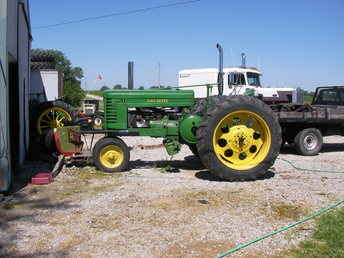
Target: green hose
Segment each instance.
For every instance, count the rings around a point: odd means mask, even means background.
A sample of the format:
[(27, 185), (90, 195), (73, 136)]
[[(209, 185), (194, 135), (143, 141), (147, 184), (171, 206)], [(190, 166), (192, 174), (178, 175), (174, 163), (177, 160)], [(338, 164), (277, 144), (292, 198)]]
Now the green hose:
[(344, 204), (344, 200), (343, 200), (334, 204), (315, 213), (307, 217), (295, 222), (281, 228), (273, 232), (264, 235), (254, 240), (238, 246), (238, 247), (231, 249), (228, 251), (224, 253), (217, 255), (216, 258), (221, 258), (234, 253), (248, 246), (267, 238), (287, 230), (300, 224), (310, 220), (327, 212), (343, 204)]
[(308, 169), (296, 167), (293, 163), (285, 159), (281, 158), (277, 158), (277, 159), (282, 161), (288, 164), (295, 169), (299, 171), (309, 172), (324, 173), (344, 173), (344, 171), (330, 171), (324, 170), (312, 169)]
[[(221, 258), (234, 253), (244, 248), (262, 240), (287, 230), (300, 224), (310, 220), (323, 214), (343, 204), (344, 204), (344, 200), (342, 200), (309, 216), (300, 220), (283, 227), (273, 232), (264, 235), (254, 240), (238, 246), (238, 247), (231, 249), (228, 251), (224, 253), (217, 255), (216, 258)], [(280, 160), (288, 164), (295, 169), (299, 171), (309, 172), (324, 173), (344, 173), (344, 171), (331, 171), (315, 169), (310, 169), (300, 168), (296, 166), (291, 162), (287, 160), (282, 158), (278, 158), (278, 160)]]

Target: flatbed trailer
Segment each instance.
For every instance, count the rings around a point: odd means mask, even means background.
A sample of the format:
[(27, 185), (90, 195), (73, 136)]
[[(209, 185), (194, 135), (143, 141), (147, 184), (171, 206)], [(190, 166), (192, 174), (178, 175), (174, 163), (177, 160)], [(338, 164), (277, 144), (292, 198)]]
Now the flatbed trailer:
[(312, 104), (296, 105), (289, 104), (287, 105), (271, 105), (271, 109), (275, 112), (278, 117), (282, 130), (282, 137), (283, 141), (282, 145), (285, 143), (294, 144), (297, 151), (300, 155), (310, 156), (318, 154), (322, 148), (323, 136), (338, 135), (344, 135), (344, 86), (333, 86), (329, 87), (320, 87), (316, 90)]

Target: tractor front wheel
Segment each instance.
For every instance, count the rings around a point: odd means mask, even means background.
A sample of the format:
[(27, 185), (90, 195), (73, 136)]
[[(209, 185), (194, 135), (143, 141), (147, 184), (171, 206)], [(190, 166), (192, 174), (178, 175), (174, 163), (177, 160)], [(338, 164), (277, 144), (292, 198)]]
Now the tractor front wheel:
[(210, 171), (210, 172), (223, 179), (231, 181), (244, 180), (254, 180), (264, 175), (273, 164), (279, 153), (281, 142), (281, 129), (277, 119), (268, 106), (256, 98), (247, 96), (221, 96), (221, 101), (214, 100), (212, 105), (208, 108), (206, 116), (197, 132), (198, 141), (197, 144), (199, 155), (203, 163)]
[(100, 170), (109, 173), (125, 171), (128, 167), (130, 158), (130, 152), (128, 147), (122, 139), (118, 138), (112, 138), (106, 137), (99, 140), (94, 147), (93, 152), (93, 158), (95, 166)]

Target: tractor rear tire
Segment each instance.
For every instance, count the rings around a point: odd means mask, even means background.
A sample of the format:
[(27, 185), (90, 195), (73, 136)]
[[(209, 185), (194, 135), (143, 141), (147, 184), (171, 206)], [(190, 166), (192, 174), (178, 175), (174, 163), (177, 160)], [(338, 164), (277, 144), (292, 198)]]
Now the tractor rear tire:
[(199, 157), (199, 155), (196, 144), (192, 144), (188, 145), (188, 146), (191, 151), (195, 156)]
[(93, 159), (94, 163), (98, 170), (110, 173), (126, 171), (128, 168), (130, 157), (130, 152), (128, 147), (122, 139), (116, 137), (112, 138), (108, 137), (104, 137), (98, 141), (94, 147), (93, 152)]
[(212, 104), (208, 109), (205, 118), (201, 123), (200, 127), (197, 131), (197, 147), (201, 161), (209, 170), (213, 174), (222, 179), (233, 181), (255, 180), (263, 176), (274, 163), (279, 153), (281, 142), (281, 128), (277, 119), (270, 108), (257, 98), (249, 96), (220, 96), (213, 98)]

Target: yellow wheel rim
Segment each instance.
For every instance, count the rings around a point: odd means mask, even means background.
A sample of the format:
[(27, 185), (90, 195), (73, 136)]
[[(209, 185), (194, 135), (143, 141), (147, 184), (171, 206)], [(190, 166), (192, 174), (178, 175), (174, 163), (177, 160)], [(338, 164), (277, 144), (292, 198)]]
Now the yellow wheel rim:
[(256, 113), (246, 110), (238, 110), (227, 115), (220, 121), (214, 130), (213, 135), (213, 143), (214, 151), (218, 159), (221, 163), (229, 168), (237, 170), (248, 170), (253, 168), (260, 164), (265, 159), (269, 152), (272, 142), (270, 129), (264, 119)]
[(99, 158), (102, 165), (107, 168), (116, 168), (120, 166), (124, 160), (124, 154), (123, 150), (119, 147), (115, 145), (109, 145), (105, 147), (100, 151), (100, 156)]
[(37, 129), (39, 134), (43, 134), (44, 131), (49, 129), (63, 127), (66, 120), (71, 121), (72, 119), (71, 115), (67, 111), (62, 108), (57, 107), (53, 107), (47, 109), (42, 112), (37, 121)]

